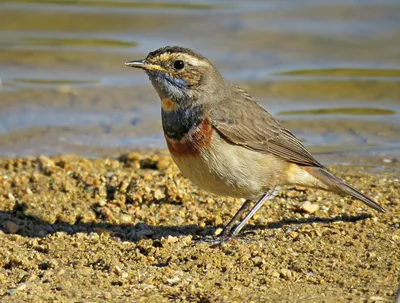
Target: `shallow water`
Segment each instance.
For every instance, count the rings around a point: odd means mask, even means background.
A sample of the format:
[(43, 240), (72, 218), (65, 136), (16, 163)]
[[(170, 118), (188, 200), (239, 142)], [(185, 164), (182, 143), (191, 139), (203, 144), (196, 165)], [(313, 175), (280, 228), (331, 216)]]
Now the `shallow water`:
[(347, 154), (350, 164), (362, 159), (397, 159), (400, 153), (400, 2), (396, 0), (340, 1), (246, 1), (144, 2), (122, 1), (45, 1), (9, 0), (0, 2), (0, 156), (31, 155), (75, 152), (86, 156), (113, 155), (136, 148), (165, 147), (159, 119), (159, 100), (142, 71), (124, 68), (124, 61), (143, 58), (149, 51), (167, 45), (181, 45), (194, 48), (214, 62), (226, 78), (243, 87), (283, 121), (319, 158), (331, 163), (346, 162), (339, 156)]

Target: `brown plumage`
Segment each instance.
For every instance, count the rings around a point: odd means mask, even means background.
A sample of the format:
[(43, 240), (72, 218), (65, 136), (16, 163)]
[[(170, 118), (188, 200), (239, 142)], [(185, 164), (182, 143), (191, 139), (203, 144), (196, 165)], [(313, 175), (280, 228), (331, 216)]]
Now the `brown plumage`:
[[(376, 210), (381, 212), (385, 211), (379, 204), (342, 180), (329, 173), (326, 168), (313, 157), (296, 137), (248, 94), (224, 79), (211, 62), (196, 52), (182, 47), (165, 47), (150, 53), (145, 60), (127, 62), (126, 66), (136, 67), (145, 70), (162, 101), (162, 121), (167, 144), (173, 159), (184, 175), (204, 189), (219, 195), (246, 198), (246, 202), (225, 228), (221, 239), (224, 240), (238, 233), (244, 225), (258, 209), (266, 199), (272, 199), (280, 185), (295, 184), (349, 195)], [(233, 229), (235, 223), (249, 208), (251, 199), (260, 198), (254, 207), (240, 223)]]

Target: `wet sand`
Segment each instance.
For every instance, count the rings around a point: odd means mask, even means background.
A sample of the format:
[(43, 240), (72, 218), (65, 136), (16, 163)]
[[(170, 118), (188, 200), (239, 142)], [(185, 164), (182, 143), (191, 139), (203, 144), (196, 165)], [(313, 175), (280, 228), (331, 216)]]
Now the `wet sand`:
[(229, 220), (241, 204), (240, 200), (212, 196), (198, 189), (182, 176), (165, 151), (128, 153), (116, 159), (105, 158), (92, 160), (72, 155), (48, 157), (14, 158), (0, 159), (0, 297), (2, 302), (308, 302), (391, 302), (396, 292), (400, 270), (400, 228), (399, 163), (395, 161), (378, 166), (334, 166), (329, 169), (378, 201), (389, 211), (385, 214), (378, 214), (358, 202), (332, 194), (303, 188), (284, 188), (275, 200), (261, 209), (250, 222), (238, 239), (222, 246), (205, 243)]

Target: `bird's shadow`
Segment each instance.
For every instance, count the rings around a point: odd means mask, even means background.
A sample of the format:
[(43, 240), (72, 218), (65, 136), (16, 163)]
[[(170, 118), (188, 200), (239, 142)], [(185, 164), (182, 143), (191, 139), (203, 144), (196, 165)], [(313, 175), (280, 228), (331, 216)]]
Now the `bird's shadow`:
[[(15, 233), (25, 237), (36, 238), (41, 238), (53, 233), (62, 232), (69, 234), (84, 233), (106, 233), (119, 238), (124, 241), (129, 241), (136, 242), (143, 238), (158, 239), (164, 238), (170, 236), (187, 236), (191, 235), (194, 239), (204, 237), (213, 236), (217, 227), (213, 226), (201, 227), (194, 224), (190, 225), (170, 226), (157, 226), (141, 223), (133, 225), (102, 223), (85, 223), (79, 222), (72, 224), (66, 222), (60, 221), (53, 223), (46, 222), (35, 216), (24, 214), (27, 207), (25, 203), (15, 205), (13, 210), (8, 211), (0, 210), (0, 230), (6, 233)], [(337, 222), (355, 222), (372, 217), (368, 214), (360, 214), (362, 215), (351, 216), (341, 215), (330, 218), (313, 217), (294, 219), (286, 219), (274, 222), (264, 225), (247, 225), (243, 232), (264, 229), (278, 229), (288, 225), (292, 226), (294, 230), (301, 225), (317, 223), (326, 224)]]

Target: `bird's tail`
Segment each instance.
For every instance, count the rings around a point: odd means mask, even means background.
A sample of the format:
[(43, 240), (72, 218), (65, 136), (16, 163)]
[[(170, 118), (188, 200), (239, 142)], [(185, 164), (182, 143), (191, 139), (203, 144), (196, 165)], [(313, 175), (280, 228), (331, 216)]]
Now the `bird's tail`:
[(313, 176), (322, 182), (327, 185), (329, 190), (336, 192), (340, 194), (347, 194), (358, 200), (362, 201), (363, 203), (377, 211), (382, 212), (386, 212), (386, 210), (376, 202), (367, 196), (362, 193), (358, 190), (345, 182), (345, 181), (341, 179), (336, 177), (323, 168), (313, 167), (307, 167), (306, 170)]

